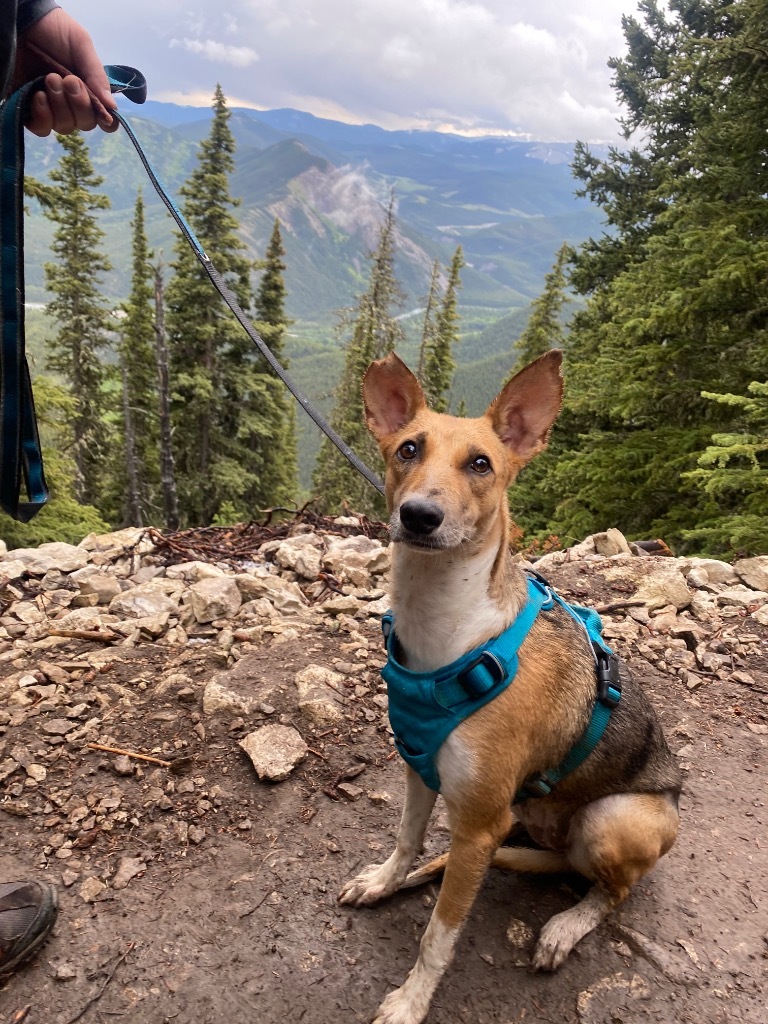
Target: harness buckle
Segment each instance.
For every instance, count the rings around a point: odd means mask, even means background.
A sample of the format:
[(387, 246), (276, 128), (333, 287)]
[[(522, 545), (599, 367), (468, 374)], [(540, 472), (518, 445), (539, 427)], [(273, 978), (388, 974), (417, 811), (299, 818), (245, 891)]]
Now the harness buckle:
[[(491, 651), (484, 650), (457, 678), (465, 690), (473, 697), (480, 697), (505, 680), (507, 673), (500, 660)], [(475, 671), (480, 668), (486, 670), (481, 672)]]
[(593, 643), (593, 647), (597, 663), (596, 667), (598, 698), (603, 705), (612, 710), (617, 707), (620, 701), (622, 692), (619, 667), (619, 659), (615, 654), (607, 652), (597, 644)]

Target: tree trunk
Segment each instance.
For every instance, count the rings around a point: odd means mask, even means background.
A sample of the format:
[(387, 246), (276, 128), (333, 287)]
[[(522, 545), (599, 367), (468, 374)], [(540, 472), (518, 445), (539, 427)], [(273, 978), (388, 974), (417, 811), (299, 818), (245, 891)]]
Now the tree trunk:
[(166, 527), (175, 530), (179, 528), (179, 511), (175, 475), (170, 408), (169, 367), (168, 349), (166, 343), (164, 308), (164, 285), (162, 264), (154, 268), (155, 296), (155, 349), (159, 388), (160, 456), (160, 469)]
[(125, 506), (125, 525), (136, 526), (144, 526), (144, 520), (140, 495), (137, 468), (136, 441), (133, 411), (131, 407), (128, 384), (128, 374), (124, 354), (121, 353), (120, 359), (122, 386), (122, 394), (125, 440), (125, 446), (124, 450), (127, 487), (127, 492)]

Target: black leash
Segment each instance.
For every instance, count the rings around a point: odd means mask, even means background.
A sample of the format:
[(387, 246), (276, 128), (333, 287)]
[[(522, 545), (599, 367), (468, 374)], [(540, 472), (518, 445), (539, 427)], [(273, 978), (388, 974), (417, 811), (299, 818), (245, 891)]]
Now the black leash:
[[(0, 127), (0, 171), (2, 175), (0, 193), (0, 325), (2, 333), (0, 347), (0, 505), (7, 514), (22, 522), (29, 522), (50, 497), (45, 479), (25, 345), (23, 236), (24, 120), (28, 96), (40, 86), (38, 81), (24, 86), (3, 102)], [(22, 477), (28, 500), (21, 500)]]
[[(48, 498), (25, 353), (24, 328), (23, 233), (23, 184), (24, 156), (23, 123), (29, 94), (42, 86), (42, 78), (17, 91), (3, 104), (0, 131), (0, 160), (2, 164), (2, 203), (0, 207), (2, 298), (2, 343), (0, 355), (0, 504), (8, 514), (25, 522), (37, 513)], [(304, 410), (355, 469), (381, 493), (385, 493), (382, 482), (334, 430), (298, 387), (258, 333), (158, 177), (126, 118), (117, 111), (107, 111), (121, 124), (138, 154), (152, 184), (189, 244), (215, 288), (264, 358)], [(105, 65), (111, 92), (123, 94), (138, 105), (146, 100), (146, 81), (140, 72), (127, 66)], [(22, 472), (27, 488), (29, 501), (19, 501)], [(105, 108), (92, 96), (95, 105), (105, 112)]]

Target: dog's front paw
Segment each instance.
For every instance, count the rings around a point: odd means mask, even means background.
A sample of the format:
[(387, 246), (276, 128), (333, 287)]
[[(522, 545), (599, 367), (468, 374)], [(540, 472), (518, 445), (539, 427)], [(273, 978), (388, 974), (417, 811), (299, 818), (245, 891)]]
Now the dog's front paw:
[(370, 865), (359, 874), (344, 885), (338, 897), (340, 903), (359, 906), (372, 904), (392, 894), (400, 887), (402, 880), (398, 878), (391, 868), (386, 863), (379, 865)]
[(574, 931), (572, 911), (566, 911), (551, 918), (542, 929), (535, 949), (532, 962), (535, 969), (546, 971), (554, 971), (563, 963), (581, 936)]
[(399, 989), (389, 993), (380, 1006), (373, 1024), (420, 1024), (425, 1019), (428, 1008), (428, 1004), (424, 1007), (414, 1005), (414, 1001), (406, 995), (406, 984)]

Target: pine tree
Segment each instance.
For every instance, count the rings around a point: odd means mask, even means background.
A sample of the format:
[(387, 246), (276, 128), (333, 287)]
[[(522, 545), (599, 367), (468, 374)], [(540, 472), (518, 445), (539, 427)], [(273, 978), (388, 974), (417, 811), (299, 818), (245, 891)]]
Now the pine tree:
[[(642, 24), (630, 17), (624, 21), (629, 48), (626, 58), (613, 62), (627, 133), (641, 132), (644, 148), (612, 153), (602, 162), (580, 149), (575, 168), (585, 193), (602, 205), (614, 232), (578, 249), (570, 279), (576, 291), (587, 297), (587, 305), (574, 316), (567, 342), (566, 445), (539, 493), (548, 497), (547, 527), (567, 541), (615, 524), (631, 535), (661, 535), (680, 551), (712, 516), (711, 495), (690, 483), (700, 455), (713, 434), (738, 433), (739, 411), (735, 406), (706, 399), (705, 393), (746, 394), (751, 381), (768, 377), (768, 314), (764, 300), (768, 284), (768, 170), (763, 152), (768, 123), (768, 31), (763, 0), (674, 0), (668, 12), (652, 0), (644, 0)], [(745, 495), (724, 489), (720, 514), (737, 513)]]
[(565, 242), (558, 251), (552, 269), (545, 277), (545, 283), (543, 291), (531, 305), (528, 321), (516, 344), (517, 360), (510, 377), (550, 349), (563, 346), (565, 339), (562, 317), (562, 308), (566, 301), (566, 284), (565, 265), (572, 251)]
[[(274, 424), (273, 445), (268, 449), (264, 474), (269, 480), (269, 489), (274, 505), (296, 499), (298, 487), (296, 424), (296, 406), (293, 398), (265, 360), (259, 359), (263, 369), (274, 382), (273, 408), (277, 417)], [(285, 254), (278, 220), (276, 218), (263, 263), (263, 270), (255, 301), (257, 327), (271, 351), (287, 370), (290, 366), (284, 351), (284, 337), (288, 322), (285, 310), (286, 288), (283, 274), (286, 268), (284, 261)]]
[(74, 400), (71, 418), (66, 425), (72, 441), (62, 439), (62, 446), (71, 444), (75, 468), (75, 493), (81, 503), (99, 505), (104, 484), (103, 465), (107, 448), (107, 427), (104, 419), (105, 397), (103, 388), (105, 373), (100, 356), (108, 341), (109, 315), (99, 288), (103, 274), (110, 269), (110, 263), (100, 248), (104, 234), (97, 222), (94, 212), (109, 207), (108, 197), (95, 191), (104, 180), (94, 173), (86, 144), (78, 132), (58, 139), (65, 152), (58, 166), (49, 173), (56, 201), (44, 208), (45, 215), (56, 224), (52, 245), (56, 262), (45, 265), (46, 285), (54, 296), (45, 311), (56, 322), (56, 332), (51, 342), (47, 363), (50, 370), (61, 375)]
[(428, 403), (436, 412), (446, 412), (448, 408), (448, 395), (456, 365), (452, 352), (459, 340), (458, 325), (458, 290), (460, 286), (460, 273), (464, 263), (462, 250), (460, 245), (454, 253), (443, 298), (435, 318), (435, 326), (432, 343), (427, 345), (424, 367), (424, 388)]
[(428, 353), (435, 347), (437, 328), (436, 320), (440, 297), (440, 286), (441, 268), (440, 261), (436, 259), (433, 264), (430, 279), (430, 283), (425, 304), (416, 376), (423, 388), (426, 384), (425, 375)]
[(710, 446), (699, 456), (697, 469), (690, 472), (686, 477), (704, 492), (710, 506), (696, 527), (685, 532), (685, 537), (710, 550), (729, 553), (738, 558), (768, 552), (768, 383), (753, 381), (748, 388), (748, 396), (704, 392), (703, 397), (731, 408), (736, 416), (730, 432), (712, 435)]
[[(394, 274), (395, 234), (394, 201), (392, 196), (380, 233), (377, 248), (370, 256), (371, 266), (368, 289), (360, 297), (354, 310), (345, 312), (340, 323), (340, 332), (348, 333), (342, 377), (336, 389), (331, 424), (336, 431), (370, 467), (381, 473), (381, 459), (366, 428), (361, 388), (362, 377), (371, 361), (385, 356), (403, 340), (404, 333), (394, 311), (403, 305), (402, 292)], [(345, 503), (355, 511), (381, 518), (385, 510), (383, 499), (343, 458), (331, 442), (325, 438), (321, 446), (313, 479), (314, 488), (324, 509), (336, 512)]]
[(160, 483), (165, 524), (168, 529), (178, 530), (180, 519), (176, 480), (172, 430), (169, 360), (165, 323), (165, 287), (163, 265), (159, 261), (153, 268), (154, 290), (154, 349), (158, 386), (158, 443)]
[[(167, 291), (167, 326), (171, 365), (176, 474), (182, 523), (209, 524), (225, 505), (229, 513), (248, 519), (273, 500), (269, 461), (276, 423), (280, 421), (274, 379), (260, 369), (254, 347), (226, 306), (212, 291), (209, 279), (181, 236), (176, 245), (175, 275)], [(247, 311), (253, 298), (250, 280), (252, 264), (246, 257), (232, 210), (239, 202), (230, 196), (229, 179), (234, 167), (235, 141), (228, 123), (230, 116), (221, 87), (217, 86), (213, 102), (214, 115), (209, 136), (201, 143), (198, 164), (181, 190), (184, 214), (243, 309)]]
[(145, 229), (143, 196), (138, 193), (133, 221), (132, 280), (130, 297), (124, 308), (125, 316), (121, 323), (118, 352), (121, 374), (121, 397), (122, 471), (116, 477), (123, 480), (121, 518), (124, 525), (143, 525), (152, 521), (159, 491), (159, 455), (158, 384), (155, 357), (152, 269)]

